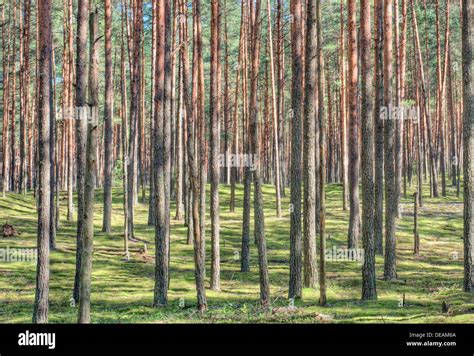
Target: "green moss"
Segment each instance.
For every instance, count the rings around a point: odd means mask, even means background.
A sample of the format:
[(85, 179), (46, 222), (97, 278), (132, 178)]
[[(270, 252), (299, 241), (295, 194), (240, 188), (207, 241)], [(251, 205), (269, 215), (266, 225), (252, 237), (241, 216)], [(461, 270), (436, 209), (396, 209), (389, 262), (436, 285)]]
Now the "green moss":
[[(112, 233), (108, 235), (101, 232), (102, 191), (96, 191), (94, 256), (92, 282), (92, 317), (94, 323), (180, 323), (253, 322), (289, 323), (304, 322), (368, 323), (474, 323), (474, 297), (461, 291), (463, 274), (462, 261), (462, 198), (456, 198), (454, 189), (448, 188), (448, 197), (435, 199), (424, 196), (424, 207), (419, 209), (419, 231), (421, 238), (421, 250), (419, 258), (413, 255), (413, 218), (412, 187), (407, 193), (409, 199), (402, 199), (403, 213), (397, 233), (398, 282), (383, 281), (383, 258), (377, 255), (378, 301), (361, 302), (361, 264), (355, 262), (329, 261), (327, 266), (328, 280), (328, 307), (318, 307), (319, 290), (305, 288), (302, 299), (295, 302), (298, 309), (295, 313), (263, 313), (258, 307), (259, 289), (256, 245), (251, 244), (251, 273), (240, 273), (238, 256), (241, 242), (243, 188), (239, 185), (236, 190), (236, 212), (229, 213), (230, 186), (221, 185), (221, 292), (207, 291), (209, 310), (203, 317), (196, 313), (195, 301), (193, 247), (186, 244), (186, 229), (181, 221), (172, 220), (171, 237), (171, 277), (168, 307), (159, 309), (152, 307), (154, 280), (154, 228), (147, 225), (148, 204), (139, 203), (135, 208), (136, 242), (130, 242), (131, 262), (123, 261), (123, 194), (119, 188), (113, 191)], [(51, 253), (50, 321), (56, 323), (72, 323), (76, 321), (77, 309), (71, 302), (75, 263), (75, 222), (66, 221), (66, 194), (61, 196), (60, 226), (57, 237), (58, 249)], [(287, 295), (289, 267), (289, 191), (282, 201), (282, 218), (276, 218), (274, 208), (274, 187), (266, 185), (264, 189), (264, 208), (272, 302), (274, 307), (288, 305)], [(4, 263), (0, 264), (0, 323), (25, 323), (31, 320), (35, 283), (35, 264), (30, 262)], [(0, 239), (0, 248), (23, 248), (35, 246), (37, 217), (33, 195), (8, 194), (6, 198), (0, 198), (0, 223), (9, 222), (22, 234), (16, 237)], [(342, 211), (341, 186), (334, 184), (327, 187), (327, 216), (328, 248), (346, 246), (348, 211)], [(445, 301), (449, 307), (449, 313), (442, 313), (441, 305)], [(140, 252), (146, 242), (148, 250), (147, 255)], [(405, 306), (400, 308), (400, 301), (405, 294)], [(211, 255), (209, 242), (206, 255)], [(170, 215), (174, 218), (174, 203)], [(209, 229), (206, 233), (207, 240), (210, 235)]]

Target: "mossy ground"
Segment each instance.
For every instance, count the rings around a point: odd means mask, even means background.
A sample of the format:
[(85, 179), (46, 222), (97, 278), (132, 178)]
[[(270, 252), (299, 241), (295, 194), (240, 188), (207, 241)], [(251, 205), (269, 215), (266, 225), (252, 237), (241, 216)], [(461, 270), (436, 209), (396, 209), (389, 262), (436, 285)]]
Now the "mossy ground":
[[(195, 301), (193, 247), (186, 244), (186, 228), (181, 221), (172, 220), (171, 237), (171, 277), (168, 308), (152, 308), (154, 280), (154, 228), (147, 225), (147, 204), (139, 203), (135, 210), (135, 235), (140, 241), (130, 243), (131, 261), (124, 262), (122, 227), (123, 215), (122, 204), (123, 194), (119, 188), (113, 190), (113, 231), (111, 236), (101, 232), (102, 218), (102, 190), (96, 190), (94, 254), (92, 282), (92, 319), (94, 323), (206, 323), (221, 322), (244, 323), (276, 322), (289, 323), (303, 322), (368, 323), (474, 323), (474, 296), (462, 292), (463, 264), (463, 243), (462, 197), (456, 198), (454, 188), (448, 188), (448, 197), (434, 199), (424, 196), (424, 207), (419, 210), (419, 231), (421, 238), (421, 250), (419, 258), (413, 255), (413, 188), (408, 188), (408, 199), (403, 199), (403, 216), (398, 224), (397, 239), (398, 281), (393, 282), (383, 281), (383, 257), (377, 255), (377, 301), (361, 302), (361, 264), (356, 262), (329, 261), (327, 266), (328, 306), (318, 307), (319, 289), (303, 289), (303, 300), (295, 302), (297, 313), (280, 313), (264, 312), (258, 308), (259, 289), (256, 245), (251, 245), (251, 273), (239, 273), (240, 262), (234, 257), (239, 253), (241, 241), (243, 186), (237, 186), (237, 208), (234, 214), (229, 212), (230, 187), (221, 185), (221, 278), (222, 290), (218, 292), (207, 290), (209, 310), (203, 317), (196, 312)], [(78, 309), (71, 305), (71, 292), (74, 278), (75, 258), (75, 221), (66, 221), (66, 196), (61, 195), (60, 227), (57, 237), (58, 249), (51, 253), (50, 323), (75, 323)], [(275, 216), (273, 186), (264, 186), (265, 220), (272, 302), (274, 307), (288, 305), (287, 295), (289, 268), (289, 190), (282, 202), (283, 217), (279, 219)], [(31, 319), (35, 286), (35, 264), (31, 262), (0, 262), (0, 323), (29, 323)], [(6, 198), (0, 198), (0, 224), (10, 223), (22, 234), (16, 237), (0, 238), (0, 248), (35, 248), (37, 215), (33, 195), (8, 194)], [(327, 216), (328, 248), (346, 246), (348, 211), (342, 211), (341, 185), (327, 185)], [(443, 313), (441, 306), (444, 300), (449, 306), (449, 313)], [(140, 253), (145, 240), (148, 248), (147, 254)], [(406, 301), (404, 308), (399, 306), (403, 293)], [(207, 257), (211, 253), (207, 242)], [(210, 236), (208, 223), (206, 238)], [(209, 257), (206, 270), (209, 275)], [(174, 205), (170, 216), (174, 218)], [(427, 185), (423, 192), (430, 192)]]

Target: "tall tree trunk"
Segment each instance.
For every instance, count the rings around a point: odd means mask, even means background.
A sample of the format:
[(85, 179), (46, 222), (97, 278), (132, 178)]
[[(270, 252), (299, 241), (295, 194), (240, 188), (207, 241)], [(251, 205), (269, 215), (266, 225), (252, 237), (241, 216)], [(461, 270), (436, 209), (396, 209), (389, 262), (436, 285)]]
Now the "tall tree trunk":
[(83, 235), (84, 225), (83, 221), (84, 211), (84, 183), (85, 155), (87, 136), (87, 122), (84, 118), (87, 90), (87, 35), (89, 11), (89, 0), (78, 0), (77, 21), (76, 61), (76, 115), (80, 115), (76, 120), (76, 162), (77, 176), (76, 180), (77, 192), (77, 222), (76, 267), (73, 296), (76, 303), (79, 303), (79, 291), (81, 263), (83, 244)]
[(344, 27), (343, 4), (343, 0), (340, 0), (340, 56), (339, 60), (340, 66), (340, 78), (341, 84), (340, 93), (341, 97), (340, 104), (340, 130), (341, 152), (341, 167), (342, 193), (342, 197), (343, 211), (347, 210), (347, 206), (348, 194), (347, 190), (348, 186), (347, 179), (347, 145), (346, 122), (346, 106), (347, 108), (346, 99), (346, 67), (344, 52), (345, 54)]
[(50, 175), (50, 198), (51, 220), (52, 222), (50, 226), (51, 231), (50, 234), (50, 250), (56, 250), (56, 222), (57, 212), (55, 202), (55, 194), (57, 186), (57, 181), (58, 177), (55, 173), (55, 168), (58, 163), (55, 158), (57, 137), (56, 120), (55, 121), (56, 105), (55, 107), (56, 100), (55, 96), (56, 88), (55, 80), (52, 78), (56, 78), (55, 63), (55, 57), (54, 42), (52, 45), (52, 55), (51, 68), (50, 66), (52, 84), (50, 98), (50, 114), (52, 117), (50, 123), (51, 126), (50, 131), (50, 156), (49, 158), (51, 162), (50, 168), (51, 172)]
[(156, 106), (155, 101), (156, 90), (155, 83), (155, 77), (157, 62), (157, 50), (158, 12), (158, 2), (152, 2), (152, 55), (151, 75), (152, 81), (151, 100), (152, 106), (151, 104), (150, 141), (150, 183), (150, 193), (148, 215), (148, 226), (154, 226), (155, 224), (156, 211), (155, 210), (156, 206), (155, 197), (156, 193), (155, 178), (155, 172), (154, 157), (156, 157), (155, 148), (155, 124), (157, 119), (155, 116), (156, 112), (155, 107)]
[[(395, 118), (395, 135), (394, 148), (395, 170), (395, 201), (396, 217), (401, 217), (401, 203), (402, 169), (403, 160), (402, 162), (403, 134), (403, 115)], [(395, 106), (399, 111), (402, 107), (401, 86), (400, 55), (400, 33), (399, 24), (400, 20), (399, 15), (399, 0), (394, 0), (393, 4), (394, 10), (394, 29), (395, 61)]]
[[(243, 11), (241, 10), (241, 19), (240, 26), (239, 47), (239, 51), (237, 63), (236, 79), (235, 90), (234, 105), (233, 118), (232, 151), (235, 157), (239, 154), (238, 145), (238, 137), (239, 129), (238, 125), (239, 109), (238, 101), (239, 93), (240, 78), (242, 74), (242, 70), (243, 42), (244, 31), (245, 27)], [(235, 164), (231, 168), (231, 187), (230, 208), (230, 212), (235, 212), (235, 186), (238, 179), (238, 168)], [(241, 7), (243, 10), (243, 1)]]
[(165, 196), (166, 192), (165, 143), (165, 132), (166, 98), (165, 93), (166, 89), (165, 76), (165, 54), (166, 48), (165, 43), (167, 34), (166, 31), (166, 13), (167, 7), (164, 2), (158, 7), (157, 54), (158, 52), (157, 65), (155, 71), (155, 148), (154, 152), (155, 154), (154, 162), (155, 166), (155, 202), (156, 206), (155, 211), (155, 242), (156, 246), (155, 255), (155, 275), (154, 306), (159, 307), (166, 306), (168, 302), (168, 248), (169, 248), (166, 230), (166, 200)]
[[(265, 308), (270, 307), (270, 290), (268, 270), (264, 222), (263, 200), (262, 187), (262, 180), (260, 176), (260, 167), (259, 160), (257, 158), (253, 173), (254, 187), (254, 227), (255, 239), (257, 243), (259, 266), (260, 294), (260, 299), (261, 305)], [(251, 125), (250, 133), (251, 137), (251, 154), (255, 157), (260, 153), (260, 147), (258, 137), (258, 102), (257, 98), (258, 80), (258, 74), (260, 59), (260, 9), (261, 5), (260, 0), (255, 0), (252, 29), (250, 83), (249, 106)]]
[(104, 114), (105, 118), (104, 123), (104, 148), (105, 152), (104, 173), (104, 197), (103, 220), (102, 231), (108, 234), (111, 232), (112, 189), (113, 147), (113, 133), (112, 129), (113, 111), (113, 79), (112, 72), (113, 68), (112, 57), (112, 11), (111, 0), (105, 0), (105, 86), (105, 101)]
[[(68, 99), (67, 103), (68, 111), (68, 115), (71, 115), (74, 99), (73, 96), (73, 67), (74, 63), (73, 44), (73, 19), (72, 21), (73, 13), (73, 0), (67, 0), (67, 30), (68, 78), (67, 85)], [(67, 160), (68, 171), (67, 174), (68, 178), (67, 187), (67, 195), (68, 199), (67, 210), (67, 220), (72, 222), (74, 210), (73, 201), (73, 171), (74, 159), (73, 155), (74, 151), (74, 126), (70, 116), (67, 125), (68, 129), (67, 136), (68, 147)]]
[(359, 240), (360, 226), (359, 177), (359, 168), (360, 164), (359, 149), (359, 129), (358, 98), (357, 90), (358, 82), (358, 69), (357, 46), (356, 9), (356, 0), (348, 0), (348, 62), (349, 70), (348, 79), (349, 91), (348, 95), (349, 113), (349, 191), (350, 211), (348, 235), (348, 248), (356, 248)]
[(466, 0), (462, 0), (462, 40), (463, 94), (463, 160), (464, 182), (464, 291), (474, 293), (474, 120), (473, 105), (474, 91), (472, 50), (473, 42), (473, 25), (472, 21), (474, 14), (474, 5), (472, 1)]
[[(8, 103), (9, 97), (10, 78), (9, 74), (10, 70), (10, 46), (11, 31), (9, 30), (5, 18), (5, 10), (6, 6), (2, 6), (2, 29), (6, 27), (6, 29), (2, 31), (2, 50), (3, 56), (2, 60), (3, 66), (3, 116), (2, 141), (2, 197), (6, 196), (8, 181), (9, 154), (8, 145), (9, 138), (8, 129), (8, 123), (9, 107)], [(39, 78), (37, 78), (37, 88), (39, 85)], [(39, 22), (37, 22), (37, 30), (39, 27)], [(37, 91), (39, 91), (38, 87)]]
[(90, 52), (88, 90), (89, 88), (89, 114), (87, 118), (87, 134), (86, 163), (84, 193), (84, 215), (83, 246), (80, 275), (79, 304), (78, 323), (91, 323), (90, 306), (93, 242), (94, 232), (94, 200), (95, 184), (97, 177), (96, 173), (97, 155), (97, 142), (99, 93), (98, 69), (99, 43), (98, 33), (99, 27), (98, 14), (97, 9), (90, 13), (89, 22), (89, 36), (90, 40), (89, 44)]
[(290, 268), (289, 291), (289, 298), (297, 299), (302, 297), (302, 247), (301, 224), (301, 161), (302, 109), (301, 111), (303, 95), (302, 85), (303, 55), (302, 50), (303, 46), (302, 31), (302, 0), (291, 0), (291, 11), (293, 18), (291, 25), (292, 74), (292, 89), (291, 156), (291, 196), (290, 200), (292, 209), (290, 223)]
[(10, 137), (9, 148), (10, 152), (9, 185), (9, 191), (16, 191), (16, 164), (17, 160), (16, 153), (16, 102), (15, 98), (16, 94), (17, 62), (17, 47), (16, 43), (17, 39), (17, 7), (16, 1), (12, 1), (13, 9), (13, 18), (11, 32), (13, 36), (12, 41), (12, 56), (11, 91), (9, 92), (11, 95), (10, 102), (7, 104), (12, 106), (9, 111), (10, 117)]
[(383, 211), (384, 189), (383, 185), (384, 173), (384, 138), (383, 134), (384, 130), (384, 122), (380, 114), (383, 103), (383, 44), (384, 40), (383, 19), (383, 14), (384, 0), (376, 0), (374, 8), (376, 33), (375, 40), (375, 76), (374, 85), (375, 89), (374, 98), (374, 121), (375, 125), (374, 136), (374, 158), (375, 162), (374, 197), (375, 197), (374, 208), (374, 234), (376, 254), (383, 254)]
[(30, 81), (29, 76), (29, 60), (30, 26), (30, 18), (31, 0), (24, 0), (23, 7), (23, 21), (21, 31), (21, 43), (22, 47), (21, 52), (22, 54), (20, 72), (20, 90), (21, 94), (20, 103), (20, 179), (19, 188), (21, 194), (26, 194), (27, 188), (27, 133), (29, 118), (30, 89), (29, 86)]
[[(248, 60), (248, 32), (249, 23), (248, 4), (242, 1), (241, 12), (243, 19), (243, 25), (244, 27), (242, 33), (243, 37), (242, 42), (243, 46), (242, 55), (242, 95), (243, 117), (243, 138), (244, 142), (243, 147), (243, 152), (250, 155), (250, 146), (248, 122), (248, 92), (247, 88), (248, 76), (247, 64)], [(241, 250), (241, 272), (250, 272), (250, 245), (250, 232), (251, 198), (251, 174), (250, 167), (244, 167), (244, 186), (243, 209), (242, 235)]]
[(123, 190), (123, 207), (124, 219), (123, 223), (124, 233), (123, 235), (124, 239), (124, 248), (125, 258), (127, 261), (129, 256), (128, 245), (128, 204), (128, 150), (128, 133), (127, 96), (126, 72), (125, 63), (125, 47), (124, 43), (125, 35), (125, 15), (122, 11), (121, 22), (121, 37), (122, 41), (121, 46), (121, 76), (120, 81), (121, 103), (121, 115), (122, 123), (121, 127), (122, 143), (122, 162), (123, 170), (122, 174)]
[[(176, 141), (175, 139), (176, 150), (175, 157), (176, 161), (175, 166), (176, 166), (175, 173), (176, 177), (175, 186), (175, 204), (176, 208), (175, 213), (175, 220), (183, 220), (183, 153), (184, 155), (183, 148), (184, 144), (183, 135), (183, 118), (185, 118), (185, 114), (183, 100), (183, 90), (182, 77), (183, 75), (182, 55), (178, 64), (178, 98), (177, 109), (175, 114), (176, 120)], [(187, 9), (181, 9), (181, 5), (179, 2), (179, 11), (182, 11), (181, 15), (184, 19), (182, 21), (178, 21), (178, 27), (179, 35), (178, 37), (179, 45), (182, 46), (184, 41), (183, 37), (184, 29), (187, 34), (187, 24), (188, 16)], [(186, 29), (182, 28), (186, 26)]]
[(414, 29), (417, 59), (418, 63), (421, 82), (421, 90), (424, 114), (426, 119), (426, 124), (427, 138), (429, 150), (429, 154), (431, 165), (430, 172), (431, 170), (431, 184), (433, 197), (438, 197), (437, 169), (436, 162), (436, 154), (434, 146), (433, 148), (432, 129), (429, 100), (429, 91), (424, 73), (423, 61), (421, 53), (420, 41), (418, 32), (418, 28), (415, 9), (414, 11), (414, 1), (410, 0), (411, 4), (412, 20)]
[(137, 196), (138, 186), (137, 182), (138, 168), (138, 124), (140, 116), (140, 97), (141, 65), (140, 54), (142, 35), (142, 20), (141, 16), (143, 12), (141, 0), (134, 1), (133, 18), (133, 24), (131, 72), (130, 119), (130, 128), (128, 160), (128, 217), (129, 225), (128, 229), (129, 239), (134, 238), (134, 207), (137, 200)]
[(214, 290), (220, 290), (220, 219), (219, 188), (220, 170), (219, 163), (220, 141), (220, 126), (221, 86), (220, 79), (221, 75), (220, 70), (220, 0), (211, 0), (211, 60), (210, 83), (210, 113), (211, 131), (210, 140), (211, 150), (210, 154), (211, 196), (210, 212), (211, 218), (211, 267), (210, 288)]
[[(187, 121), (187, 147), (189, 171), (192, 197), (192, 210), (194, 254), (196, 290), (197, 294), (197, 304), (198, 310), (202, 313), (207, 309), (207, 302), (205, 288), (205, 257), (203, 236), (201, 234), (200, 221), (200, 198), (199, 187), (200, 189), (197, 155), (197, 150), (195, 146), (196, 131), (193, 127), (197, 126), (196, 119), (200, 117), (199, 108), (194, 105), (194, 99), (197, 98), (196, 92), (193, 92), (193, 103), (190, 97), (189, 90), (189, 68), (187, 42), (187, 36), (185, 33), (183, 44), (181, 47), (181, 53), (183, 64), (183, 90)], [(198, 78), (199, 63), (202, 58), (202, 42), (201, 23), (200, 0), (193, 0), (193, 30), (194, 48), (193, 77)], [(182, 1), (181, 7), (184, 8), (184, 0)]]
[(38, 153), (39, 157), (38, 178), (38, 226), (37, 239), (38, 255), (36, 273), (36, 286), (33, 316), (33, 323), (48, 323), (49, 296), (49, 240), (51, 220), (50, 211), (50, 164), (49, 155), (50, 146), (49, 142), (50, 138), (50, 123), (51, 117), (50, 112), (51, 74), (52, 42), (51, 19), (51, 0), (45, 0), (38, 3), (39, 44), (38, 44), (40, 57), (38, 61), (39, 67), (39, 97), (37, 118), (38, 128)]
[(273, 36), (271, 18), (271, 7), (270, 0), (267, 0), (267, 17), (268, 37), (270, 61), (270, 71), (272, 95), (272, 115), (274, 151), (275, 173), (275, 194), (276, 214), (277, 218), (281, 217), (281, 204), (280, 181), (280, 158), (278, 134), (278, 117), (276, 85), (275, 74), (275, 65), (273, 43)]
[(360, 7), (361, 25), (360, 31), (361, 77), (361, 113), (362, 135), (362, 153), (361, 151), (362, 165), (362, 243), (364, 251), (364, 260), (362, 270), (362, 300), (377, 299), (376, 286), (375, 261), (374, 222), (374, 137), (373, 133), (374, 125), (372, 97), (372, 92), (371, 88), (373, 80), (371, 54), (371, 33), (370, 10), (370, 0), (361, 0)]
[(317, 279), (316, 252), (316, 203), (315, 205), (316, 193), (315, 147), (317, 143), (315, 135), (315, 128), (317, 113), (317, 96), (318, 92), (316, 87), (317, 63), (317, 35), (316, 14), (317, 0), (309, 0), (307, 4), (306, 38), (305, 87), (304, 126), (303, 158), (304, 204), (303, 208), (304, 214), (304, 227), (304, 287), (316, 287)]
[(388, 280), (392, 280), (397, 278), (396, 265), (396, 213), (397, 207), (395, 171), (395, 152), (394, 148), (395, 140), (395, 131), (394, 118), (391, 117), (392, 111), (392, 51), (392, 16), (393, 4), (392, 0), (385, 0), (384, 11), (384, 105), (383, 109), (387, 112), (385, 123), (384, 139), (385, 149), (384, 153), (385, 193), (386, 198), (385, 219), (385, 251), (384, 278)]
[(324, 63), (322, 50), (323, 44), (321, 21), (321, 1), (317, 1), (316, 6), (317, 42), (317, 62), (318, 100), (319, 108), (318, 113), (319, 135), (319, 197), (320, 201), (319, 206), (319, 220), (320, 248), (319, 285), (320, 283), (320, 295), (319, 304), (323, 306), (327, 305), (326, 284), (326, 263), (325, 259), (326, 247), (326, 235), (325, 221), (326, 205), (325, 201), (326, 197), (325, 187), (326, 177), (326, 122), (324, 110)]

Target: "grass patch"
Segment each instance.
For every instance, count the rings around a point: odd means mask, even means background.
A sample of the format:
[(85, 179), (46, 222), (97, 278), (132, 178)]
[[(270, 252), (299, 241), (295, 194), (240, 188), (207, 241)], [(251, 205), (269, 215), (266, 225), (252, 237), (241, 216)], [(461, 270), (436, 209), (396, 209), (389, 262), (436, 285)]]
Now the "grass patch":
[[(152, 307), (154, 280), (154, 228), (147, 225), (148, 203), (139, 203), (135, 209), (135, 234), (139, 241), (130, 243), (131, 261), (123, 262), (123, 194), (119, 188), (113, 190), (112, 232), (109, 236), (101, 232), (102, 216), (102, 190), (96, 190), (94, 255), (92, 281), (92, 320), (96, 323), (283, 323), (474, 323), (474, 297), (461, 291), (463, 272), (463, 244), (462, 197), (456, 199), (454, 188), (448, 188), (448, 198), (434, 199), (424, 196), (424, 207), (419, 209), (420, 257), (413, 256), (413, 205), (411, 195), (415, 187), (408, 189), (408, 199), (402, 199), (403, 217), (398, 221), (397, 240), (398, 282), (383, 281), (383, 256), (376, 256), (378, 301), (361, 302), (361, 264), (356, 262), (329, 261), (327, 266), (328, 280), (328, 307), (318, 307), (319, 290), (304, 289), (303, 300), (296, 302), (297, 310), (291, 313), (263, 312), (257, 306), (259, 294), (257, 255), (256, 246), (251, 244), (251, 273), (240, 273), (240, 261), (235, 258), (241, 243), (243, 187), (239, 185), (236, 190), (236, 212), (229, 213), (230, 187), (221, 184), (221, 292), (207, 291), (209, 310), (204, 316), (197, 315), (195, 304), (193, 245), (186, 245), (186, 229), (181, 221), (172, 220), (171, 235), (171, 276), (168, 307), (159, 309)], [(51, 252), (50, 323), (76, 323), (77, 309), (71, 302), (75, 263), (75, 221), (66, 221), (66, 194), (61, 194), (60, 227), (57, 236), (58, 250)], [(266, 185), (263, 192), (265, 220), (272, 302), (274, 307), (287, 306), (289, 262), (289, 191), (282, 200), (282, 218), (277, 218), (274, 209), (274, 187)], [(0, 323), (31, 323), (35, 284), (35, 264), (31, 262), (0, 262)], [(22, 234), (11, 238), (0, 238), (0, 248), (35, 248), (37, 215), (33, 195), (8, 194), (6, 198), (0, 198), (0, 224), (10, 223)], [(327, 216), (328, 248), (345, 246), (347, 239), (348, 211), (342, 211), (341, 185), (327, 185)], [(442, 313), (441, 305), (444, 300), (449, 306), (449, 313)], [(405, 307), (400, 307), (400, 301), (404, 293), (406, 302)], [(140, 252), (145, 242), (148, 248), (147, 254)], [(207, 243), (207, 256), (210, 257), (210, 243)], [(207, 224), (206, 240), (211, 236)], [(173, 219), (175, 210), (173, 202), (171, 213)], [(211, 269), (207, 257), (207, 273)], [(429, 192), (428, 185), (423, 191)], [(208, 210), (206, 220), (210, 219)]]

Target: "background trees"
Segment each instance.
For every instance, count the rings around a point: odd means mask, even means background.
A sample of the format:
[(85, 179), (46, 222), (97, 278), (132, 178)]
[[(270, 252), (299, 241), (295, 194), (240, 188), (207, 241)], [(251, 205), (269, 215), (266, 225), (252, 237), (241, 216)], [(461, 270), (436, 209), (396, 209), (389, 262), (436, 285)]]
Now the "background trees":
[[(216, 0), (203, 4), (199, 1), (83, 0), (41, 4), (27, 0), (17, 0), (1, 5), (1, 165), (2, 202), (22, 192), (24, 200), (34, 193), (40, 208), (38, 230), (42, 277), (47, 266), (44, 240), (59, 254), (64, 253), (63, 238), (76, 228), (75, 247), (65, 248), (76, 255), (73, 299), (81, 304), (80, 322), (89, 322), (89, 285), (91, 278), (92, 238), (105, 236), (95, 229), (93, 215), (102, 219), (102, 229), (112, 246), (119, 238), (120, 267), (136, 260), (137, 253), (154, 266), (153, 306), (167, 307), (169, 290), (174, 288), (172, 273), (181, 274), (172, 264), (182, 262), (180, 234), (186, 234), (185, 247), (193, 246), (194, 276), (199, 311), (207, 310), (206, 283), (222, 296), (235, 263), (242, 279), (253, 277), (258, 262), (260, 305), (269, 307), (273, 268), (281, 264), (285, 269), (282, 292), (298, 300), (320, 284), (320, 304), (325, 304), (332, 284), (325, 279), (346, 271), (334, 271), (326, 253), (340, 243), (340, 228), (345, 229), (348, 249), (363, 248), (362, 299), (376, 299), (376, 269), (383, 264), (385, 280), (396, 279), (397, 252), (397, 244), (412, 221), (402, 210), (413, 193), (417, 192), (421, 257), (425, 248), (422, 222), (425, 206), (446, 202), (438, 199), (438, 179), (444, 199), (450, 202), (465, 198), (464, 237), (465, 290), (471, 290), (470, 195), (471, 118), (469, 92), (470, 66), (469, 3), (439, 1), (433, 4), (408, 0), (347, 1), (279, 0), (229, 2)], [(88, 126), (86, 117), (97, 107), (99, 122)], [(41, 26), (51, 11), (51, 36)], [(269, 245), (276, 240), (284, 251), (280, 257)], [(38, 291), (47, 289), (44, 278), (38, 281)], [(98, 22), (89, 28), (90, 11)], [(104, 28), (104, 41), (93, 31)], [(235, 233), (239, 235), (237, 247), (230, 242)], [(284, 187), (291, 187), (289, 201)], [(342, 206), (333, 203), (336, 194)], [(177, 211), (171, 222), (170, 209)], [(269, 208), (266, 195), (273, 197)], [(347, 215), (346, 197), (351, 205)], [(206, 234), (211, 237), (206, 250)]]

